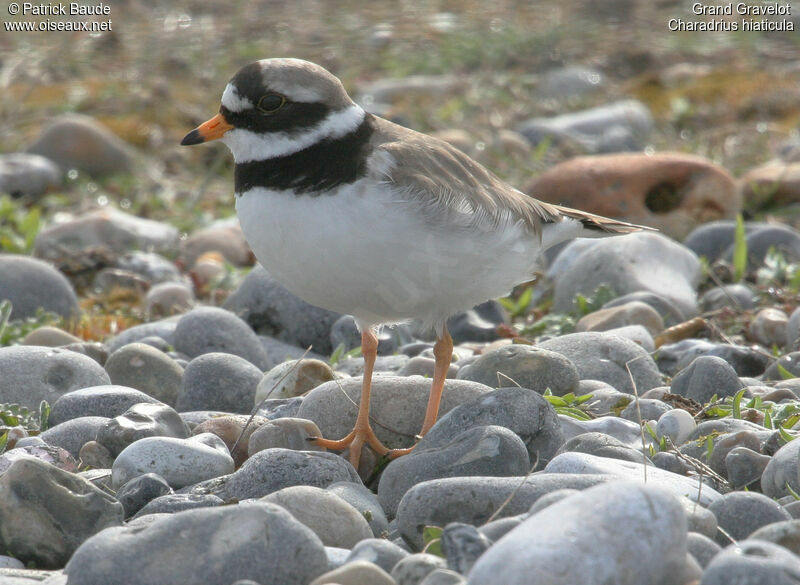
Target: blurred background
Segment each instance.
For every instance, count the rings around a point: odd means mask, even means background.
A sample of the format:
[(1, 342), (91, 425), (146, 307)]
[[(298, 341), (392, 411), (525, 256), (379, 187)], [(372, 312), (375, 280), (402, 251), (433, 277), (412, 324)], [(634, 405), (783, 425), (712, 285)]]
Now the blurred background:
[[(754, 2), (741, 4), (786, 7), (784, 15), (744, 17), (736, 14), (720, 16), (694, 14), (705, 4), (677, 0), (461, 1), (373, 1), (169, 2), (134, 0), (111, 3), (108, 17), (76, 17), (72, 20), (111, 20), (111, 32), (9, 32), (10, 21), (71, 20), (65, 17), (10, 16), (7, 2), (0, 11), (5, 28), (0, 40), (0, 193), (0, 251), (44, 256), (69, 275), (80, 293), (109, 260), (87, 260), (91, 246), (66, 247), (67, 238), (43, 238), (43, 231), (100, 207), (177, 227), (182, 247), (166, 254), (187, 270), (207, 248), (186, 246), (192, 235), (233, 214), (231, 156), (222, 144), (188, 150), (177, 145), (184, 134), (216, 113), (226, 81), (245, 63), (266, 57), (291, 56), (316, 61), (340, 77), (354, 98), (370, 110), (412, 128), (440, 136), (469, 153), (514, 186), (543, 198), (656, 226), (679, 240), (704, 221), (736, 217), (777, 217), (793, 223), (800, 194), (800, 33), (800, 5)], [(222, 252), (223, 274), (199, 293), (229, 290), (253, 259), (240, 249)], [(721, 31), (746, 18), (775, 31)], [(699, 22), (718, 30), (670, 30), (697, 27)], [(675, 159), (658, 157), (668, 152), (681, 154)]]

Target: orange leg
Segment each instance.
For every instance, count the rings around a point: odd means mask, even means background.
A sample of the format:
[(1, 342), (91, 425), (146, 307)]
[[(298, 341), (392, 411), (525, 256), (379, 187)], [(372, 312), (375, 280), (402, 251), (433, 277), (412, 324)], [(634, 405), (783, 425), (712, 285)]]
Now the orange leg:
[[(451, 362), (453, 347), (452, 339), (445, 326), (441, 335), (437, 340), (434, 346), (435, 367), (432, 385), (420, 436), (424, 436), (436, 422), (447, 373)], [(409, 453), (414, 447), (404, 449), (396, 449), (389, 452), (390, 458), (395, 458)]]
[(353, 429), (347, 436), (340, 440), (331, 440), (320, 438), (313, 439), (313, 443), (317, 446), (335, 450), (342, 450), (349, 447), (350, 451), (350, 462), (357, 470), (359, 465), (362, 447), (365, 443), (374, 449), (380, 457), (390, 452), (379, 440), (372, 429), (369, 420), (371, 382), (374, 365), (377, 356), (378, 340), (375, 333), (366, 327), (362, 333), (362, 354), (364, 358), (364, 369), (359, 407), (356, 422)]

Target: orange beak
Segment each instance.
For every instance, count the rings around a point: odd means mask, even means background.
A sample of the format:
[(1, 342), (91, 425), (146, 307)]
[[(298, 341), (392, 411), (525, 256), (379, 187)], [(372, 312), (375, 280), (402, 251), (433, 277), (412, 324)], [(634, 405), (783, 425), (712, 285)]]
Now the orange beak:
[(222, 114), (218, 114), (187, 134), (181, 142), (181, 145), (193, 145), (215, 140), (219, 139), (227, 132), (234, 128), (227, 121)]

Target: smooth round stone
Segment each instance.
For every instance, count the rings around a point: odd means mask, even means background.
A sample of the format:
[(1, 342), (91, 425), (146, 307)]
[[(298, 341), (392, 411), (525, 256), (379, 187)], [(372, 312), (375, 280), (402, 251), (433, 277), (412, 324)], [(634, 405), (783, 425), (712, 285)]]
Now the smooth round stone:
[(644, 458), (641, 451), (641, 446), (639, 449), (635, 449), (623, 443), (617, 439), (607, 434), (596, 432), (590, 432), (575, 436), (564, 443), (559, 449), (556, 454), (568, 452), (577, 452), (586, 453), (600, 457), (605, 457), (627, 461), (642, 462)]
[[(417, 375), (433, 379), (435, 368), (435, 359), (423, 356), (413, 356), (406, 363), (397, 373), (398, 376), (410, 376)], [(446, 378), (451, 379), (456, 379), (460, 368), (454, 363), (450, 363), (447, 370)]]
[(190, 493), (212, 493), (227, 501), (234, 499), (241, 501), (250, 498), (259, 498), (287, 487), (302, 485), (325, 488), (336, 482), (353, 482), (361, 485), (361, 481), (355, 469), (340, 456), (325, 452), (298, 451), (276, 448), (258, 452), (252, 456), (235, 472), (229, 475), (197, 484), (190, 489)]
[(727, 362), (720, 358), (711, 356), (701, 356), (693, 361), (688, 367), (683, 369), (672, 379), (671, 392), (694, 400), (704, 405), (716, 394), (719, 399), (735, 395), (742, 387), (736, 372)]
[(81, 448), (78, 455), (80, 460), (84, 466), (96, 469), (110, 469), (113, 464), (114, 457), (108, 449), (96, 441), (92, 440), (85, 443)]
[(536, 464), (537, 469), (542, 468), (551, 458), (562, 442), (559, 420), (552, 406), (537, 392), (524, 388), (501, 388), (479, 396), (454, 408), (442, 416), (417, 445), (415, 450), (419, 452), (433, 448), (442, 448), (468, 429), (480, 426), (493, 425), (504, 427), (512, 431), (521, 439), (527, 450), (530, 458), (530, 464)]
[(84, 540), (107, 527), (121, 525), (123, 517), (123, 509), (121, 504), (83, 478), (31, 457), (24, 457), (14, 462), (0, 477), (0, 493), (5, 494), (0, 500), (0, 546), (4, 552), (26, 564), (33, 563), (44, 569), (55, 569), (63, 567)]
[(554, 309), (559, 312), (569, 312), (573, 307), (574, 300), (577, 294), (592, 295), (600, 285), (611, 283), (618, 295), (639, 291), (653, 292), (664, 296), (673, 303), (688, 317), (697, 314), (695, 288), (701, 277), (700, 263), (696, 255), (688, 249), (663, 235), (646, 232), (639, 232), (616, 238), (596, 241), (581, 253), (567, 272), (555, 280)]
[(248, 246), (237, 219), (234, 217), (216, 221), (209, 226), (192, 232), (186, 239), (181, 241), (181, 260), (188, 267), (193, 267), (198, 260), (209, 252), (221, 254), (225, 260), (237, 266), (251, 266), (253, 262), (253, 255)]
[(223, 441), (209, 432), (184, 439), (169, 437), (148, 437), (140, 439), (127, 447), (117, 456), (112, 467), (112, 485), (119, 487), (133, 478), (148, 473), (156, 473), (165, 479), (170, 486), (176, 489), (209, 479), (232, 473), (234, 469), (234, 463)]
[(781, 521), (768, 524), (754, 531), (749, 537), (750, 539), (766, 541), (779, 545), (791, 551), (796, 555), (800, 552), (800, 521), (793, 519), (791, 520)]
[(673, 376), (686, 367), (696, 358), (707, 353), (714, 348), (714, 344), (702, 339), (686, 339), (673, 343), (665, 344), (660, 347), (656, 355), (656, 361), (660, 370), (669, 376)]
[(208, 494), (174, 494), (170, 493), (155, 498), (148, 502), (137, 512), (136, 517), (141, 517), (152, 514), (172, 514), (192, 509), (208, 507), (220, 506), (224, 504), (223, 500), (216, 496)]
[(710, 289), (704, 293), (700, 300), (700, 305), (703, 311), (713, 311), (728, 307), (747, 310), (755, 308), (757, 301), (757, 295), (752, 289), (743, 284), (730, 284)]
[(642, 302), (653, 308), (662, 319), (664, 326), (670, 327), (686, 320), (686, 318), (677, 306), (671, 301), (663, 296), (653, 292), (643, 291), (636, 291), (613, 299), (602, 306), (602, 309), (605, 309), (622, 305), (632, 302)]
[(563, 488), (584, 489), (608, 480), (608, 478), (600, 475), (557, 474), (541, 473), (523, 477), (498, 478), (494, 477), (456, 477), (428, 481), (417, 484), (408, 491), (400, 502), (397, 513), (397, 526), (404, 539), (417, 550), (424, 548), (423, 531), (425, 526), (445, 526), (451, 522), (461, 522), (478, 526), (484, 524), (496, 511), (498, 519), (525, 513), (535, 501), (547, 493)]
[(467, 575), (480, 556), (491, 546), (492, 542), (472, 525), (463, 523), (450, 523), (444, 529), (441, 536), (441, 546), (447, 560), (447, 564), (449, 568), (462, 575)]
[(602, 457), (582, 453), (568, 452), (557, 456), (548, 464), (544, 471), (553, 474), (563, 473), (570, 474), (586, 474), (612, 476), (617, 479), (631, 481), (643, 481), (646, 475), (648, 482), (652, 482), (662, 489), (669, 491), (677, 497), (685, 496), (703, 506), (707, 506), (721, 497), (717, 491), (701, 483), (695, 478), (685, 477), (648, 465), (646, 469), (644, 465), (640, 463)]
[(461, 368), (458, 375), (459, 379), (475, 381), (494, 388), (517, 385), (534, 390), (541, 394), (547, 389), (560, 396), (577, 390), (579, 377), (575, 366), (565, 357), (559, 353), (527, 345), (517, 344), (503, 347), (484, 354), (470, 364)]
[(330, 340), (330, 331), (333, 324), (341, 315), (309, 304), (290, 292), (276, 281), (261, 265), (256, 265), (248, 274), (237, 289), (225, 300), (224, 308), (239, 315), (255, 329), (258, 334), (271, 336), (295, 346), (305, 349), (311, 346), (316, 353), (329, 356), (334, 350)]
[[(137, 325), (124, 330), (114, 337), (107, 341), (109, 350), (112, 353), (123, 346), (131, 343), (140, 342), (146, 338), (153, 337), (161, 338), (169, 346), (174, 346), (174, 335), (177, 324), (177, 318), (170, 318)], [(152, 341), (147, 343), (153, 345)]]
[(636, 422), (650, 420), (657, 420), (664, 414), (673, 408), (660, 400), (655, 399), (641, 398), (642, 399), (632, 401), (619, 415), (624, 419)]
[[(791, 515), (783, 509), (781, 505), (764, 495), (756, 492), (731, 492), (711, 503), (708, 508), (717, 518), (720, 527), (736, 541), (745, 539), (756, 530), (771, 523), (791, 520)], [(723, 546), (731, 542), (720, 533), (716, 539), (717, 543)]]
[(111, 418), (124, 414), (133, 404), (146, 403), (159, 404), (158, 400), (138, 390), (126, 387), (107, 384), (83, 388), (66, 393), (53, 403), (49, 420), (51, 425), (56, 425), (75, 418), (90, 416), (98, 416)]
[(762, 448), (762, 443), (768, 439), (771, 433), (768, 431), (761, 433), (757, 433), (750, 431), (739, 431), (737, 432), (720, 435), (714, 438), (714, 446), (710, 457), (707, 458), (708, 465), (717, 473), (727, 477), (727, 470), (726, 466), (727, 456), (734, 448), (745, 448), (757, 452)]
[(193, 358), (207, 353), (224, 353), (236, 355), (248, 361), (263, 371), (270, 366), (265, 352), (257, 336), (246, 322), (230, 311), (214, 307), (199, 307), (185, 314), (178, 320), (174, 333), (175, 349)]
[(147, 473), (142, 475), (135, 477), (119, 487), (116, 493), (117, 500), (121, 503), (124, 509), (126, 518), (130, 518), (134, 515), (149, 502), (154, 499), (173, 492), (167, 482), (160, 475), (153, 473)]
[[(800, 234), (789, 226), (769, 223), (761, 225), (747, 232), (746, 237), (748, 265), (748, 270), (755, 270), (762, 265), (770, 249), (773, 248), (782, 253), (787, 261), (800, 260)], [(735, 245), (733, 243), (724, 254), (725, 258), (730, 261), (733, 257)]]
[(191, 359), (184, 372), (182, 384), (177, 398), (176, 407), (179, 411), (206, 410), (218, 410), (235, 413), (248, 414), (252, 411), (256, 389), (263, 376), (260, 369), (244, 358), (228, 353), (211, 352)]
[(267, 422), (263, 417), (255, 416), (251, 420), (249, 416), (242, 415), (228, 414), (229, 415), (213, 416), (196, 425), (192, 430), (192, 435), (199, 435), (203, 433), (211, 433), (223, 440), (237, 468), (247, 459), (247, 452), (252, 434), (262, 425)]
[[(719, 259), (722, 255), (733, 242), (736, 225), (735, 221), (731, 220), (719, 220), (706, 223), (697, 227), (688, 235), (684, 241), (684, 245), (695, 252), (699, 256), (705, 256), (710, 264)], [(747, 222), (744, 229), (748, 229)]]
[(350, 562), (358, 560), (362, 560), (374, 563), (388, 573), (390, 573), (395, 565), (401, 560), (409, 556), (407, 551), (395, 544), (387, 540), (378, 538), (368, 538), (361, 541), (353, 547), (345, 562)]
[[(370, 417), (377, 423), (373, 427), (379, 439), (389, 448), (409, 447), (416, 443), (415, 437), (421, 428), (430, 390), (431, 381), (418, 376), (401, 377), (387, 375), (375, 377), (372, 382)], [(329, 381), (312, 390), (304, 399), (297, 414), (299, 418), (309, 419), (316, 423), (325, 437), (334, 439), (346, 436), (354, 426), (361, 392), (361, 378)], [(492, 390), (488, 387), (474, 382), (458, 380), (448, 380), (445, 384), (439, 411), (440, 417), (459, 405)]]
[(739, 376), (745, 377), (756, 376), (761, 376), (771, 362), (771, 359), (756, 347), (737, 346), (728, 344), (718, 344), (705, 355), (720, 357), (731, 365)]
[(538, 347), (560, 353), (566, 357), (575, 365), (581, 379), (601, 380), (626, 393), (633, 394), (633, 388), (626, 365), (628, 364), (637, 388), (640, 393), (657, 386), (661, 386), (661, 376), (654, 361), (645, 350), (630, 340), (609, 334), (593, 332), (584, 332), (565, 335), (539, 343)]
[(784, 342), (787, 348), (795, 349), (799, 346), (797, 344), (800, 337), (800, 307), (798, 307), (790, 314), (787, 324), (786, 337)]
[(530, 470), (530, 463), (526, 446), (518, 436), (506, 428), (497, 426), (478, 426), (466, 430), (441, 447), (427, 447), (421, 450), (419, 445), (410, 454), (392, 461), (384, 470), (378, 488), (378, 496), (382, 506), (389, 516), (394, 516), (401, 498), (413, 486), (423, 481), (448, 477), (483, 476), (503, 477), (508, 476), (522, 476)]
[(334, 379), (335, 374), (328, 364), (320, 360), (312, 359), (303, 359), (301, 360), (289, 360), (277, 365), (266, 373), (258, 384), (254, 398), (256, 406), (268, 398), (276, 399), (289, 398), (302, 395), (323, 383)]
[(95, 176), (100, 176), (131, 171), (133, 160), (129, 147), (106, 127), (90, 116), (68, 113), (53, 118), (29, 147), (28, 152), (40, 155), (52, 161), (62, 169), (79, 169)]
[(722, 549), (719, 545), (706, 535), (690, 531), (687, 536), (687, 544), (688, 552), (697, 560), (701, 567), (705, 568), (709, 563)]
[[(564, 415), (558, 415), (565, 441), (582, 434), (595, 432), (608, 435), (618, 440), (629, 447), (638, 450), (642, 448), (642, 436), (640, 424), (616, 417), (606, 416), (590, 420), (580, 420)], [(649, 445), (650, 437), (645, 432), (645, 442)]]
[(139, 403), (132, 406), (123, 414), (112, 419), (103, 427), (98, 430), (96, 441), (108, 449), (115, 456), (132, 443), (144, 438), (158, 436), (162, 437), (187, 438), (190, 434), (189, 429), (175, 410), (164, 404)]
[(145, 298), (145, 306), (147, 315), (156, 318), (160, 318), (184, 313), (193, 308), (196, 303), (193, 291), (185, 284), (178, 282), (161, 282), (151, 287), (147, 292)]
[(99, 247), (116, 254), (122, 254), (135, 249), (173, 250), (180, 234), (175, 227), (166, 223), (142, 218), (108, 206), (75, 217), (69, 220), (51, 225), (40, 231), (35, 239), (34, 252), (36, 256), (51, 260), (62, 261), (78, 254), (87, 253)]
[(152, 287), (155, 288), (161, 283), (168, 282), (178, 282), (182, 279), (181, 274), (175, 263), (161, 255), (151, 252), (137, 251), (125, 253), (116, 259), (116, 266), (121, 269), (137, 274), (149, 282), (156, 284)]
[(240, 466), (248, 457), (249, 441), (254, 432), (267, 422), (263, 417), (256, 416), (251, 419), (244, 415), (223, 415), (210, 418), (196, 425), (192, 430), (192, 435), (198, 435), (204, 433), (211, 433), (221, 438), (230, 452), (236, 466)]
[(59, 347), (82, 342), (81, 339), (56, 327), (50, 326), (44, 326), (33, 330), (24, 337), (22, 341), (22, 345), (28, 345), (52, 347)]
[(336, 482), (325, 488), (330, 492), (340, 497), (360, 512), (368, 522), (375, 538), (381, 538), (388, 534), (388, 521), (384, 511), (379, 502), (377, 497), (371, 490), (360, 484), (349, 482)]
[(20, 561), (12, 557), (0, 555), (0, 569), (26, 569), (25, 565)]
[(328, 561), (328, 570), (331, 571), (344, 565), (347, 558), (350, 553), (350, 550), (342, 548), (325, 546), (325, 549)]
[(293, 418), (287, 417), (266, 422), (251, 434), (248, 446), (248, 455), (251, 456), (260, 451), (272, 448), (281, 448), (302, 451), (324, 451), (324, 448), (318, 447), (309, 441), (310, 438), (323, 436), (321, 432), (315, 423), (306, 419)]
[(0, 392), (3, 402), (18, 404), (37, 411), (42, 399), (53, 405), (62, 395), (77, 389), (110, 383), (108, 375), (99, 364), (90, 358), (65, 349), (34, 346), (20, 346), (0, 347)]
[(293, 345), (272, 337), (258, 334), (258, 339), (267, 356), (267, 370), (289, 359), (318, 359), (323, 361), (327, 360), (328, 356), (324, 356), (319, 353)]
[(140, 343), (132, 343), (122, 347), (111, 354), (106, 362), (105, 367), (113, 384), (135, 388), (155, 398), (161, 402), (174, 406), (177, 399), (183, 375), (183, 368), (162, 352), (152, 346)]
[(800, 441), (792, 441), (779, 448), (767, 465), (761, 477), (761, 486), (764, 494), (772, 498), (777, 498), (791, 494), (786, 485), (796, 493), (800, 488)]
[(797, 582), (797, 576), (800, 572), (800, 559), (789, 551), (782, 547), (769, 542), (754, 540), (745, 540), (729, 546), (713, 558), (706, 567), (699, 585), (767, 585), (789, 585)]
[(437, 569), (446, 568), (446, 561), (441, 557), (426, 553), (414, 553), (400, 560), (391, 570), (391, 575), (398, 585), (419, 585), (427, 575)]
[(632, 301), (625, 304), (599, 309), (582, 317), (576, 325), (576, 332), (591, 331), (607, 331), (611, 329), (633, 325), (641, 325), (653, 336), (658, 335), (664, 328), (663, 320), (656, 310), (646, 303), (639, 301)]
[(749, 326), (748, 330), (750, 337), (759, 343), (767, 347), (771, 347), (774, 345), (781, 346), (785, 343), (787, 335), (788, 315), (782, 310), (768, 307), (760, 310), (753, 318)]
[(783, 380), (783, 377), (778, 369), (778, 363), (793, 376), (800, 376), (800, 351), (796, 351), (784, 355), (779, 359), (771, 364), (766, 370), (763, 375), (763, 380), (767, 381), (774, 380)]
[(0, 192), (10, 194), (13, 198), (21, 197), (38, 198), (50, 189), (59, 186), (63, 178), (63, 172), (55, 163), (46, 157), (30, 153), (16, 152), (0, 155)]
[[(229, 585), (239, 579), (251, 579), (262, 585), (306, 585), (327, 569), (327, 559), (323, 545), (313, 533), (280, 507), (265, 502), (189, 510), (159, 518), (144, 526), (115, 528), (86, 541), (70, 560), (66, 570), (69, 576), (68, 585), (104, 585), (123, 581), (130, 585), (172, 584), (195, 582), (211, 585)], [(302, 562), (287, 562), (287, 559), (302, 559)], [(169, 562), (153, 562), (164, 557)]]
[(397, 585), (391, 576), (375, 564), (367, 561), (358, 560), (347, 563), (338, 568), (328, 572), (320, 576), (308, 585), (342, 584), (347, 585)]
[(672, 409), (661, 415), (657, 420), (656, 433), (659, 438), (668, 437), (674, 446), (678, 446), (682, 445), (697, 426), (694, 418), (688, 411), (681, 409)]
[(93, 441), (97, 434), (98, 430), (111, 420), (105, 417), (78, 417), (51, 427), (38, 436), (49, 445), (57, 446), (65, 449), (74, 457), (78, 457), (82, 446), (89, 441)]
[[(552, 505), (532, 516), (505, 536), (479, 558), (469, 574), (468, 585), (494, 585), (501, 574), (505, 585), (526, 585), (532, 582), (561, 583), (565, 585), (584, 582), (588, 574), (599, 583), (608, 582), (633, 585), (639, 583), (643, 574), (654, 582), (667, 582), (668, 576), (685, 564), (687, 524), (680, 501), (670, 493), (649, 485), (616, 482), (591, 488)], [(567, 563), (552, 551), (560, 551), (571, 560)], [(592, 555), (584, 554), (591, 549)]]
[(38, 310), (42, 309), (56, 314), (68, 319), (77, 317), (80, 312), (76, 295), (71, 284), (64, 275), (47, 262), (27, 256), (11, 254), (0, 254), (0, 273), (3, 277), (0, 281), (0, 299), (10, 300), (12, 304), (10, 319), (15, 320), (35, 317)]
[(372, 537), (372, 532), (366, 520), (355, 508), (333, 493), (317, 487), (307, 486), (291, 486), (261, 497), (261, 501), (277, 504), (289, 511), (296, 519), (311, 529), (322, 541), (327, 546), (346, 548), (352, 548), (360, 541)]

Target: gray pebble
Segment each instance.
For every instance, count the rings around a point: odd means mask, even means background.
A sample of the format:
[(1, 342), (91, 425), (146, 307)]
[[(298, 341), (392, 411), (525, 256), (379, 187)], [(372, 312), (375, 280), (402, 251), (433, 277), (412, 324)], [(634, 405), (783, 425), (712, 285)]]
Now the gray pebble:
[[(754, 492), (731, 492), (711, 503), (708, 508), (717, 518), (720, 527), (736, 541), (743, 540), (756, 530), (771, 523), (790, 520), (791, 516), (776, 502), (764, 495)], [(729, 539), (720, 533), (715, 540), (722, 546), (730, 544)]]
[(461, 368), (458, 375), (459, 379), (475, 381), (494, 388), (516, 385), (533, 390), (541, 394), (549, 388), (553, 394), (560, 396), (577, 390), (579, 377), (578, 371), (569, 359), (558, 353), (529, 345), (517, 344), (505, 346), (482, 355), (469, 365)]
[(673, 379), (671, 386), (671, 392), (697, 401), (703, 404), (707, 403), (715, 393), (720, 398), (734, 396), (742, 387), (735, 370), (721, 358), (709, 356), (703, 356), (696, 359), (686, 368), (680, 371)]
[(208, 494), (204, 495), (198, 494), (178, 494), (168, 493), (152, 499), (143, 506), (136, 514), (136, 518), (140, 518), (147, 515), (154, 514), (172, 514), (192, 509), (220, 506), (224, 504), (223, 500), (216, 496)]
[(40, 438), (50, 445), (61, 447), (68, 451), (74, 457), (78, 457), (81, 448), (86, 442), (94, 440), (99, 429), (109, 422), (110, 418), (89, 416), (75, 418), (53, 426), (40, 434)]
[(4, 277), (0, 281), (0, 299), (10, 300), (12, 304), (10, 319), (15, 320), (35, 317), (38, 310), (42, 309), (69, 319), (79, 316), (80, 311), (76, 295), (71, 284), (64, 275), (47, 262), (27, 256), (8, 254), (0, 254), (0, 273)]
[(113, 384), (135, 388), (170, 406), (175, 406), (183, 375), (183, 368), (161, 351), (149, 345), (141, 343), (133, 343), (121, 347), (109, 356), (105, 364), (105, 368)]
[(116, 495), (117, 499), (122, 505), (124, 509), (126, 518), (129, 518), (136, 514), (143, 506), (152, 500), (166, 494), (172, 493), (172, 490), (167, 482), (160, 476), (154, 473), (148, 473), (135, 477), (118, 488)]
[(209, 410), (219, 410), (232, 413), (248, 414), (252, 411), (257, 387), (263, 376), (260, 369), (244, 358), (228, 353), (210, 352), (196, 357), (190, 361), (184, 372), (181, 388), (177, 397), (176, 408), (180, 411)]
[(165, 404), (138, 403), (130, 407), (127, 411), (111, 420), (98, 430), (96, 441), (108, 449), (115, 456), (131, 444), (143, 438), (157, 436), (181, 438), (187, 438), (190, 434), (189, 429), (175, 410)]
[(394, 566), (403, 559), (410, 555), (406, 550), (387, 540), (378, 538), (367, 538), (357, 543), (352, 549), (345, 562), (349, 562), (357, 560), (363, 560), (371, 562), (377, 565), (390, 574)]
[(496, 425), (504, 427), (512, 431), (521, 438), (528, 452), (530, 463), (540, 469), (549, 461), (563, 441), (559, 420), (552, 406), (537, 392), (524, 388), (513, 387), (498, 389), (486, 394), (482, 394), (454, 408), (445, 414), (440, 416), (439, 420), (423, 438), (416, 447), (421, 451), (436, 447), (442, 447), (453, 440), (467, 429), (485, 425)]
[(192, 358), (205, 354), (218, 352), (236, 355), (248, 361), (263, 371), (270, 366), (265, 352), (258, 338), (248, 324), (233, 313), (216, 307), (199, 307), (185, 314), (177, 321), (174, 337), (174, 348)]
[(107, 384), (83, 388), (66, 393), (53, 403), (49, 419), (51, 425), (56, 425), (71, 419), (88, 416), (100, 416), (110, 418), (118, 416), (126, 412), (134, 404), (142, 403), (161, 404), (158, 400), (138, 390), (126, 387)]
[(525, 445), (518, 436), (506, 428), (498, 426), (480, 426), (471, 428), (456, 436), (448, 443), (439, 447), (428, 447), (421, 449), (419, 445), (408, 455), (391, 461), (382, 474), (378, 489), (378, 496), (382, 506), (389, 516), (394, 516), (401, 498), (413, 486), (423, 481), (448, 477), (483, 476), (503, 477), (524, 475), (529, 471), (530, 463)]
[(77, 389), (111, 383), (108, 375), (99, 364), (90, 358), (65, 349), (34, 346), (10, 346), (0, 348), (0, 395), (5, 403), (17, 403), (32, 409), (38, 409), (42, 399), (52, 405), (63, 395)]
[(328, 486), (326, 489), (342, 498), (361, 513), (368, 522), (375, 538), (380, 538), (385, 537), (388, 532), (388, 521), (384, 511), (380, 504), (376, 495), (371, 490), (360, 484), (352, 482), (337, 482)]
[(705, 568), (700, 585), (764, 585), (791, 585), (796, 583), (800, 574), (800, 559), (784, 548), (769, 542), (754, 540), (745, 540), (729, 546), (716, 555)]
[(400, 560), (392, 569), (391, 575), (399, 585), (419, 585), (428, 574), (440, 568), (442, 569), (446, 568), (446, 561), (441, 557), (426, 553), (414, 553)]

